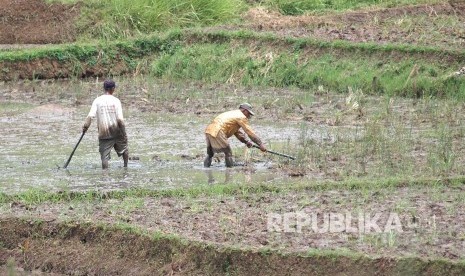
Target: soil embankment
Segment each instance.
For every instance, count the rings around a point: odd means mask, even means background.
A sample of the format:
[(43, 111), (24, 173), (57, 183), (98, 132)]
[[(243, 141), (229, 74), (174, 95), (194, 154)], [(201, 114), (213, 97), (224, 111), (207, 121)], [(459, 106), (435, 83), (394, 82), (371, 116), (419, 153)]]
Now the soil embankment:
[(20, 265), (28, 269), (39, 269), (46, 272), (61, 273), (71, 275), (215, 275), (229, 273), (236, 275), (272, 275), (279, 271), (286, 271), (288, 275), (419, 275), (464, 275), (465, 267), (461, 264), (444, 261), (432, 261), (415, 258), (396, 259), (392, 258), (371, 258), (363, 256), (338, 256), (332, 255), (306, 256), (283, 254), (273, 251), (257, 251), (249, 249), (241, 250), (221, 247), (211, 244), (187, 243), (183, 240), (162, 235), (152, 239), (144, 234), (137, 234), (126, 231), (90, 225), (83, 225), (72, 223), (59, 224), (51, 222), (39, 222), (17, 219), (3, 219), (0, 223), (0, 241), (3, 246), (0, 250), (0, 265), (4, 265), (7, 258), (13, 256)]
[[(395, 45), (391, 52), (382, 50), (380, 54), (386, 56), (392, 55), (395, 59), (418, 56), (420, 60), (440, 59), (443, 64), (455, 67), (464, 60), (462, 50), (465, 43), (465, 36), (463, 29), (462, 5), (457, 0), (452, 5), (447, 2), (440, 4), (365, 10), (319, 16), (286, 16), (261, 8), (252, 8), (245, 14), (241, 23), (225, 25), (203, 29), (207, 33), (203, 36), (197, 37), (184, 34), (185, 43), (196, 43), (195, 38), (199, 41), (210, 40), (219, 34), (209, 32), (217, 30), (269, 32), (285, 40), (289, 38), (301, 38), (324, 42), (343, 41), (353, 43), (368, 43), (382, 47), (386, 45)], [(106, 49), (96, 46), (91, 49), (84, 49), (83, 45), (55, 51), (48, 51), (41, 54), (25, 54), (20, 58), (7, 57), (0, 61), (0, 80), (7, 81), (21, 79), (43, 79), (77, 77), (96, 77), (100, 76), (143, 73), (148, 61), (154, 53), (153, 49), (133, 49), (142, 53), (128, 53), (124, 51), (135, 46), (129, 43), (124, 49), (116, 48)], [(80, 5), (49, 4), (41, 0), (0, 0), (0, 18), (3, 22), (0, 28), (0, 49), (17, 48), (19, 44), (30, 49), (31, 44), (40, 45), (73, 42), (78, 35), (75, 23), (79, 16)], [(437, 50), (430, 53), (424, 51), (396, 53), (403, 45), (414, 45), (420, 47), (432, 47)], [(353, 53), (350, 49), (329, 46), (323, 52), (341, 51), (347, 53)], [(282, 42), (262, 41), (260, 46), (274, 47)], [(288, 49), (296, 47), (295, 43), (286, 43), (280, 47)], [(307, 47), (310, 54), (318, 51), (318, 47)], [(370, 45), (366, 50), (368, 55), (379, 50), (373, 50)], [(154, 41), (144, 41), (145, 44), (154, 44)], [(239, 43), (251, 43), (247, 39)], [(105, 56), (110, 60), (102, 60)]]

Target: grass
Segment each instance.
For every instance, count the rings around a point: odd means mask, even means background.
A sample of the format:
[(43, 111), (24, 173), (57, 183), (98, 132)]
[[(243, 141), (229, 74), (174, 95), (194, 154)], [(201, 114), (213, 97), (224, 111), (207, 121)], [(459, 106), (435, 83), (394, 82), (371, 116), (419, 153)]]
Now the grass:
[(0, 104), (0, 110), (1, 108), (0, 114), (3, 116), (10, 116), (18, 114), (29, 109), (34, 105), (26, 103), (7, 102), (3, 102), (1, 103)]
[(348, 1), (344, 0), (325, 0), (321, 1), (317, 0), (265, 0), (264, 5), (272, 9), (276, 10), (285, 15), (299, 15), (309, 13), (319, 13), (331, 11), (338, 11), (353, 10), (371, 7), (381, 8), (385, 8), (409, 5), (440, 3), (442, 1), (434, 0), (352, 0)]
[(463, 47), (464, 42), (463, 36), (464, 32), (463, 27), (463, 23), (460, 16), (454, 16), (438, 15), (433, 17), (426, 15), (406, 15), (402, 17), (389, 18), (381, 22), (373, 22), (373, 27), (388, 30), (392, 33), (397, 34), (402, 34), (409, 40), (418, 45), (430, 45), (438, 47), (451, 48), (455, 47), (456, 48)]
[(140, 208), (142, 203), (138, 198), (145, 197), (178, 197), (190, 199), (206, 196), (230, 196), (239, 195), (243, 197), (250, 195), (263, 193), (267, 192), (279, 194), (284, 194), (292, 191), (299, 192), (309, 191), (350, 190), (375, 191), (381, 189), (416, 186), (423, 187), (431, 187), (436, 185), (454, 188), (458, 183), (462, 183), (465, 181), (463, 177), (448, 178), (443, 179), (435, 178), (402, 178), (392, 177), (381, 179), (349, 179), (345, 181), (299, 181), (292, 183), (286, 183), (286, 185), (264, 183), (251, 185), (246, 183), (234, 184), (218, 184), (212, 185), (208, 184), (195, 186), (190, 188), (178, 188), (159, 190), (144, 188), (130, 188), (122, 190), (100, 191), (95, 190), (78, 192), (72, 191), (51, 192), (43, 189), (38, 189), (31, 188), (24, 191), (12, 194), (0, 193), (0, 204), (6, 204), (14, 202), (28, 204), (38, 204), (46, 202), (54, 203), (63, 202), (83, 202), (100, 201), (112, 199), (123, 200), (119, 209), (123, 208), (127, 212)]
[[(152, 63), (151, 72), (155, 77), (178, 80), (188, 79), (213, 83), (238, 83), (247, 86), (296, 87), (306, 89), (322, 86), (330, 90), (345, 93), (351, 88), (370, 94), (378, 94), (416, 97), (423, 96), (456, 97), (463, 101), (464, 83), (462, 79), (448, 78), (451, 70), (438, 64), (411, 58), (404, 58), (394, 61), (388, 57), (381, 57), (376, 54), (372, 55), (361, 52), (371, 51), (367, 44), (360, 45), (361, 54), (343, 55), (333, 53), (323, 53), (318, 56), (308, 56), (308, 51), (304, 50), (288, 51), (265, 47), (258, 51), (252, 48), (246, 48), (242, 45), (224, 44), (198, 44), (185, 48), (178, 48), (174, 53), (164, 53)], [(349, 46), (337, 43), (332, 44), (336, 48)], [(409, 52), (414, 49), (398, 48)]]
[[(29, 62), (33, 60), (55, 60), (72, 67), (71, 74), (78, 76), (84, 74), (85, 68), (106, 67), (112, 64), (120, 63), (130, 71), (137, 72), (147, 72), (158, 78), (173, 80), (193, 80), (210, 83), (233, 83), (247, 86), (292, 87), (307, 89), (322, 86), (333, 91), (348, 93), (348, 87), (370, 94), (380, 94), (413, 97), (448, 97), (460, 100), (464, 100), (465, 82), (463, 78), (450, 76), (460, 65), (458, 60), (464, 57), (465, 53), (461, 51), (442, 50), (430, 47), (414, 47), (406, 45), (378, 45), (367, 43), (350, 43), (341, 41), (329, 42), (320, 42), (309, 39), (283, 39), (273, 36), (249, 32), (219, 32), (183, 31), (175, 30), (160, 36), (147, 36), (133, 40), (102, 43), (98, 45), (86, 44), (65, 45), (47, 49), (42, 49), (0, 52), (0, 62), (4, 61), (5, 69), (10, 62)], [(271, 40), (275, 43), (271, 45), (257, 48), (262, 43), (267, 43)], [(446, 58), (452, 61), (446, 67), (443, 60)], [(250, 39), (256, 40), (253, 46), (247, 45)], [(43, 74), (38, 71), (34, 73), (37, 77)], [(346, 54), (350, 50), (352, 54)]]
[(158, 1), (142, 0), (92, 0), (90, 1), (85, 1), (81, 16), (78, 22), (78, 30), (81, 35), (81, 39), (95, 39), (93, 38), (108, 40), (131, 37), (142, 34), (146, 34), (172, 28), (196, 26), (205, 26), (212, 25), (236, 19), (246, 7), (242, 0), (162, 0)]
[[(81, 3), (81, 14), (77, 23), (78, 31), (81, 35), (81, 40), (98, 39), (111, 40), (121, 38), (126, 38), (173, 28), (180, 28), (196, 26), (209, 26), (221, 23), (230, 23), (240, 20), (239, 16), (253, 6), (262, 5), (270, 9), (278, 11), (286, 15), (298, 15), (306, 13), (317, 13), (350, 10), (372, 7), (380, 8), (420, 4), (433, 4), (441, 1), (435, 0), (359, 0), (353, 1), (331, 0), (320, 1), (312, 0), (266, 0), (256, 4), (251, 3), (241, 0), (163, 0), (159, 1), (141, 0), (86, 0)], [(75, 4), (77, 0), (56, 0), (66, 4)]]
[[(302, 123), (299, 144), (277, 143), (272, 146), (298, 156), (297, 166), (279, 163), (288, 168), (322, 172), (327, 175), (335, 175), (339, 181), (301, 180), (270, 185), (266, 183), (236, 183), (224, 185), (199, 185), (189, 188), (177, 188), (168, 190), (134, 189), (104, 192), (97, 191), (75, 192), (65, 190), (58, 193), (35, 189), (15, 194), (0, 193), (0, 203), (6, 206), (10, 203), (40, 204), (46, 202), (98, 202), (114, 200), (115, 204), (110, 210), (118, 215), (117, 229), (137, 234), (144, 233), (125, 221), (132, 212), (144, 208), (143, 197), (183, 197), (189, 202), (191, 214), (208, 211), (215, 206), (214, 199), (226, 196), (248, 198), (270, 192), (278, 197), (290, 193), (310, 194), (314, 191), (345, 191), (350, 194), (361, 193), (361, 204), (377, 198), (376, 194), (412, 186), (427, 191), (431, 188), (431, 201), (443, 201), (442, 188), (458, 189), (464, 182), (460, 169), (462, 162), (460, 148), (456, 141), (464, 135), (460, 106), (465, 98), (465, 82), (462, 78), (448, 77), (465, 55), (462, 51), (443, 50), (435, 47), (421, 47), (405, 45), (376, 45), (368, 43), (322, 42), (306, 39), (281, 38), (249, 32), (217, 32), (181, 31), (177, 30), (162, 36), (141, 37), (135, 40), (106, 43), (66, 45), (48, 49), (0, 53), (0, 61), (9, 62), (49, 59), (76, 64), (76, 76), (87, 66), (106, 65), (120, 58), (134, 73), (142, 67), (142, 72), (150, 74), (138, 89), (145, 90), (145, 101), (158, 105), (173, 101), (196, 102), (208, 98), (214, 106), (233, 94), (226, 88), (206, 92), (195, 88), (188, 91), (158, 90), (154, 87), (155, 80), (161, 79), (172, 85), (172, 81), (214, 84), (223, 83), (242, 86), (290, 88), (289, 96), (265, 92), (251, 96), (259, 105), (277, 109), (280, 115), (300, 105), (304, 113), (314, 103), (316, 95), (332, 91), (348, 94), (341, 107), (328, 106), (325, 114), (335, 128), (322, 128), (315, 137), (315, 124)], [(112, 7), (123, 20), (116, 25), (102, 23), (91, 30), (92, 35), (107, 38), (132, 36), (136, 32), (143, 32), (164, 27), (155, 22), (149, 24), (138, 20), (146, 15), (155, 20), (152, 13), (142, 14), (140, 9), (123, 1), (111, 1)], [(187, 26), (220, 22), (217, 18), (203, 18), (197, 10), (186, 15), (180, 11), (177, 26)], [(371, 236), (363, 237), (367, 243), (377, 247), (398, 247), (398, 237), (390, 232), (384, 236)], [(326, 1), (321, 8), (299, 8), (302, 12), (323, 10), (329, 7), (337, 9), (357, 8), (371, 1), (350, 2)], [(396, 95), (419, 99), (407, 116), (412, 116), (406, 120), (397, 112)], [(234, 228), (229, 215), (219, 217), (223, 232), (240, 242), (240, 228)], [(335, 260), (349, 256), (343, 251), (308, 251), (308, 257), (325, 256)], [(339, 128), (347, 117), (359, 118), (355, 128)], [(397, 201), (394, 210), (407, 211), (413, 199)], [(382, 102), (375, 106), (369, 95), (383, 95)], [(312, 201), (306, 198), (298, 202), (299, 208), (312, 205)], [(203, 205), (193, 199), (206, 196), (212, 200)], [(152, 235), (155, 240), (169, 237), (165, 233), (157, 232)], [(411, 29), (413, 22), (399, 22), (400, 28)], [(76, 89), (77, 98), (86, 98), (86, 91)], [(82, 219), (91, 218), (88, 208), (82, 213)], [(450, 215), (461, 205), (448, 206)], [(424, 158), (413, 158), (419, 151), (426, 153)], [(276, 203), (272, 208), (283, 211), (283, 204)], [(424, 118), (425, 125), (417, 126), (417, 118)], [(235, 219), (239, 220), (242, 211), (237, 211)], [(452, 61), (443, 61), (443, 57), (452, 57)], [(430, 238), (435, 241), (437, 233), (433, 233)], [(446, 98), (452, 101), (441, 101), (437, 98)], [(107, 21), (115, 21), (113, 15)], [(22, 109), (14, 105), (11, 109)]]
[[(293, 192), (292, 188), (289, 194), (271, 194), (266, 192), (261, 194), (238, 196), (223, 199), (230, 203), (224, 208), (218, 202), (222, 197), (209, 196), (198, 201), (198, 205), (194, 202), (180, 198), (174, 199), (176, 206), (181, 206), (183, 216), (189, 217), (193, 220), (198, 217), (220, 211), (220, 215), (211, 221), (212, 224), (217, 225), (221, 231), (215, 234), (224, 236), (226, 246), (221, 246), (221, 252), (229, 252), (229, 250), (240, 253), (249, 252), (256, 252), (264, 256), (290, 256), (287, 252), (292, 251), (292, 241), (297, 240), (297, 236), (274, 235), (270, 234), (266, 240), (271, 242), (266, 246), (253, 247), (244, 242), (244, 238), (252, 238), (240, 232), (243, 226), (245, 234), (250, 229), (242, 223), (249, 221), (242, 218), (242, 211), (246, 214), (249, 210), (242, 210), (240, 206), (247, 206), (251, 201), (260, 204), (249, 208), (254, 211), (261, 210), (257, 215), (259, 217), (267, 212), (264, 206), (272, 205), (275, 199), (279, 206), (278, 212), (295, 211), (292, 203), (288, 201), (300, 196), (308, 196), (321, 202), (321, 197), (329, 196), (330, 202), (322, 203), (327, 212), (345, 210), (357, 203), (350, 203), (346, 202), (357, 198), (358, 193), (347, 194), (344, 190), (337, 194), (331, 189), (322, 194), (309, 192), (305, 190)], [(325, 258), (335, 262), (351, 260), (360, 262), (366, 259), (378, 259), (384, 255), (397, 262), (403, 261), (405, 254), (400, 257), (396, 254), (386, 254), (386, 250), (394, 252), (406, 245), (405, 241), (410, 237), (419, 238), (413, 242), (417, 250), (419, 245), (428, 245), (428, 238), (432, 242), (443, 232), (444, 228), (439, 229), (422, 227), (417, 229), (421, 232), (396, 233), (392, 232), (379, 234), (350, 235), (345, 248), (330, 249), (311, 249), (306, 252), (296, 253), (298, 256), (309, 257), (313, 260), (319, 260)], [(105, 219), (111, 219), (112, 224), (101, 228), (106, 233), (111, 233), (115, 230), (120, 230), (126, 233), (149, 237), (153, 240), (180, 243), (184, 246), (194, 246), (198, 244), (186, 237), (170, 234), (165, 230), (148, 230), (140, 227), (140, 220), (137, 226), (134, 222), (119, 221), (118, 211), (126, 212), (128, 205), (122, 206), (116, 201), (110, 199), (103, 202), (84, 204), (90, 208), (84, 212), (91, 213), (95, 210), (105, 213), (105, 209), (113, 211)], [(406, 195), (413, 200), (419, 200), (418, 196), (425, 193), (415, 188), (409, 189), (413, 194), (398, 190), (393, 194), (386, 190), (378, 188), (374, 190), (388, 195), (387, 199), (374, 194), (371, 202), (367, 202), (364, 208), (371, 208), (368, 206), (382, 206), (381, 200), (394, 207), (398, 204), (391, 201), (399, 196)], [(75, 215), (71, 218), (78, 221), (67, 224), (72, 228), (80, 225), (80, 221), (92, 221), (91, 217), (79, 217)], [(139, 209), (138, 215), (152, 212), (161, 212), (153, 201), (151, 206), (147, 206), (148, 210)], [(215, 204), (212, 213), (208, 208), (197, 215), (198, 210), (192, 210), (193, 206), (200, 209), (210, 203)], [(140, 204), (128, 197), (123, 201), (135, 206)], [(369, 254), (363, 253), (357, 250), (357, 246), (369, 249)], [(415, 257), (420, 252), (412, 249), (407, 251)], [(321, 210), (322, 206), (309, 206), (310, 210)], [(412, 205), (420, 209), (423, 204), (418, 202)], [(449, 191), (449, 200), (454, 200), (453, 192)], [(94, 229), (92, 222), (82, 225)], [(65, 233), (73, 233), (66, 231), (66, 227), (58, 227)], [(337, 237), (327, 235), (328, 240), (337, 239)], [(430, 256), (428, 260), (436, 260), (438, 256)], [(336, 198), (343, 199), (341, 204), (335, 202)], [(109, 237), (113, 236), (103, 234), (96, 237)], [(150, 221), (157, 221), (165, 218), (161, 217)], [(271, 201), (262, 202), (262, 197)], [(444, 202), (443, 198), (434, 202)], [(199, 245), (204, 246), (210, 243), (201, 243)], [(75, 210), (83, 208), (76, 205)], [(172, 209), (165, 206), (164, 211)], [(67, 209), (65, 205), (61, 205), (62, 209)], [(237, 208), (232, 204), (237, 201)], [(453, 259), (447, 262), (456, 263)], [(422, 200), (428, 199), (421, 196)], [(174, 221), (179, 218), (173, 217)], [(28, 220), (24, 222), (31, 224)], [(47, 223), (42, 226), (47, 227)], [(333, 248), (329, 243), (329, 248)]]
[[(292, 141), (281, 141), (266, 140), (270, 149), (297, 157), (297, 161), (293, 162), (269, 155), (263, 156), (253, 151), (258, 158), (273, 162), (273, 174), (307, 175), (306, 178), (329, 179), (345, 182), (356, 181), (377, 181), (384, 178), (411, 179), (416, 177), (426, 179), (459, 178), (463, 173), (463, 148), (460, 142), (465, 133), (462, 102), (429, 98), (407, 100), (402, 98), (390, 97), (373, 97), (358, 90), (352, 90), (347, 97), (320, 90), (310, 90), (239, 89), (227, 86), (218, 87), (214, 85), (202, 87), (190, 84), (174, 84), (168, 81), (160, 86), (157, 80), (149, 77), (138, 77), (119, 80), (121, 100), (127, 103), (140, 101), (139, 96), (145, 96), (149, 106), (163, 106), (173, 103), (176, 110), (183, 110), (184, 114), (193, 114), (198, 108), (188, 109), (190, 105), (217, 111), (219, 104), (224, 104), (223, 97), (228, 94), (228, 103), (231, 108), (247, 96), (263, 116), (257, 121), (266, 125), (272, 123), (276, 129), (286, 130), (286, 125), (277, 125), (274, 118), (300, 118), (293, 122), (292, 133), (281, 138), (292, 137)], [(193, 120), (195, 125), (204, 125), (214, 116), (209, 114), (185, 120), (185, 115), (167, 115), (166, 120), (158, 120), (155, 115), (142, 116), (148, 125), (162, 124), (168, 121), (173, 122), (181, 132), (189, 132), (193, 125), (188, 121)], [(61, 91), (76, 91), (75, 87), (81, 87), (83, 94), (94, 91), (86, 97), (88, 105), (101, 88), (93, 83), (76, 82), (66, 87), (54, 84), (40, 90), (44, 95), (34, 94), (42, 100)], [(188, 173), (192, 185), (204, 182), (205, 175), (201, 174)], [(302, 102), (302, 109), (296, 107), (297, 100), (307, 95), (312, 95), (309, 103)], [(17, 153), (27, 156), (33, 148), (23, 147)], [(41, 170), (47, 172), (47, 165), (45, 161), (40, 166)], [(193, 155), (203, 154), (202, 148), (197, 148)], [(166, 171), (166, 175), (176, 174), (176, 169)], [(12, 178), (5, 181), (11, 185), (18, 180)], [(147, 154), (143, 163), (152, 162)], [(287, 115), (286, 110), (295, 109)], [(51, 156), (47, 161), (55, 162)], [(271, 113), (277, 116), (268, 118)], [(263, 133), (262, 138), (266, 138), (267, 134)], [(67, 185), (64, 178), (63, 187)], [(270, 107), (269, 102), (275, 103)], [(167, 146), (174, 147), (172, 143)], [(300, 125), (300, 131), (296, 126)]]
[[(352, 128), (334, 128), (330, 130), (323, 128), (318, 132), (323, 133), (330, 139), (323, 139), (314, 135), (315, 129), (311, 133), (306, 123), (302, 124), (301, 133), (298, 146), (294, 146), (294, 150), (299, 158), (299, 166), (305, 171), (318, 169), (328, 175), (333, 175), (340, 179), (366, 177), (382, 178), (392, 176), (405, 177), (409, 176), (430, 177), (449, 175), (461, 175), (460, 146), (455, 139), (461, 136), (463, 131), (462, 126), (455, 126), (455, 119), (446, 119), (457, 111), (453, 106), (442, 105), (437, 107), (437, 111), (442, 113), (442, 119), (434, 117), (432, 126), (420, 126), (415, 123), (414, 117), (419, 116), (425, 118), (433, 114), (420, 113), (412, 117), (410, 123), (398, 113), (394, 111), (387, 114), (372, 113), (362, 106), (362, 110), (351, 110), (350, 106), (341, 107), (342, 116), (364, 116), (362, 122)], [(428, 105), (428, 101), (419, 104), (418, 108), (421, 110), (423, 104)], [(427, 158), (414, 158), (423, 155)], [(327, 115), (331, 118), (331, 112)], [(378, 104), (375, 109), (379, 110)]]

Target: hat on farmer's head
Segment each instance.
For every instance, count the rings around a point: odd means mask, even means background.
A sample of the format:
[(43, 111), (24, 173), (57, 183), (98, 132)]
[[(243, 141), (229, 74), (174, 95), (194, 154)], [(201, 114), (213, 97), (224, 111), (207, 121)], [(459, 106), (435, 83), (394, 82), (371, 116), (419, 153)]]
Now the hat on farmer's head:
[(248, 103), (242, 103), (239, 107), (240, 109), (244, 109), (248, 111), (250, 114), (251, 115), (255, 115), (253, 111), (252, 110), (252, 106)]
[(103, 84), (104, 89), (107, 90), (111, 89), (116, 87), (116, 83), (112, 80), (105, 80)]

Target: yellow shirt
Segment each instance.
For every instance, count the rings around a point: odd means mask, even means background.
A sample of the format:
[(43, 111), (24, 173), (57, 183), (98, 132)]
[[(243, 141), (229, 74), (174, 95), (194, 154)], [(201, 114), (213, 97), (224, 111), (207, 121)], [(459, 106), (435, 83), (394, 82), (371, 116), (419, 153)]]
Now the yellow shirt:
[(249, 137), (255, 142), (260, 141), (260, 140), (249, 125), (247, 117), (239, 109), (222, 113), (215, 118), (212, 123), (208, 125), (204, 132), (216, 138), (218, 134), (221, 130), (226, 135), (227, 139), (233, 135), (235, 135), (240, 141), (243, 136), (244, 140), (245, 138), (240, 130), (242, 128)]

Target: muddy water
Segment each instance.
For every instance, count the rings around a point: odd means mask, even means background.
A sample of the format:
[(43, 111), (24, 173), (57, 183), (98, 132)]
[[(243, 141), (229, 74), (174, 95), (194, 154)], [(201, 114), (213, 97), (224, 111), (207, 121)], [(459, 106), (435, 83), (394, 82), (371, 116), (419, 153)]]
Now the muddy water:
[[(2, 135), (0, 147), (1, 191), (11, 193), (33, 188), (56, 190), (119, 189), (131, 187), (141, 187), (153, 189), (184, 187), (201, 184), (247, 182), (280, 182), (293, 181), (289, 177), (269, 169), (275, 164), (255, 149), (248, 150), (235, 140), (231, 139), (237, 161), (242, 163), (252, 160), (248, 166), (226, 169), (221, 155), (211, 169), (204, 169), (202, 165), (205, 149), (203, 130), (211, 118), (185, 115), (170, 115), (150, 112), (142, 113), (135, 108), (124, 108), (129, 139), (130, 157), (128, 168), (122, 168), (123, 162), (113, 151), (109, 170), (102, 171), (98, 150), (97, 129), (94, 121), (78, 147), (67, 169), (61, 169), (81, 135), (81, 127), (89, 107), (83, 105), (76, 107), (64, 104), (32, 104), (3, 101), (0, 105), (0, 131)], [(278, 143), (295, 143), (299, 132), (299, 126), (256, 121), (251, 123), (269, 144)]]

